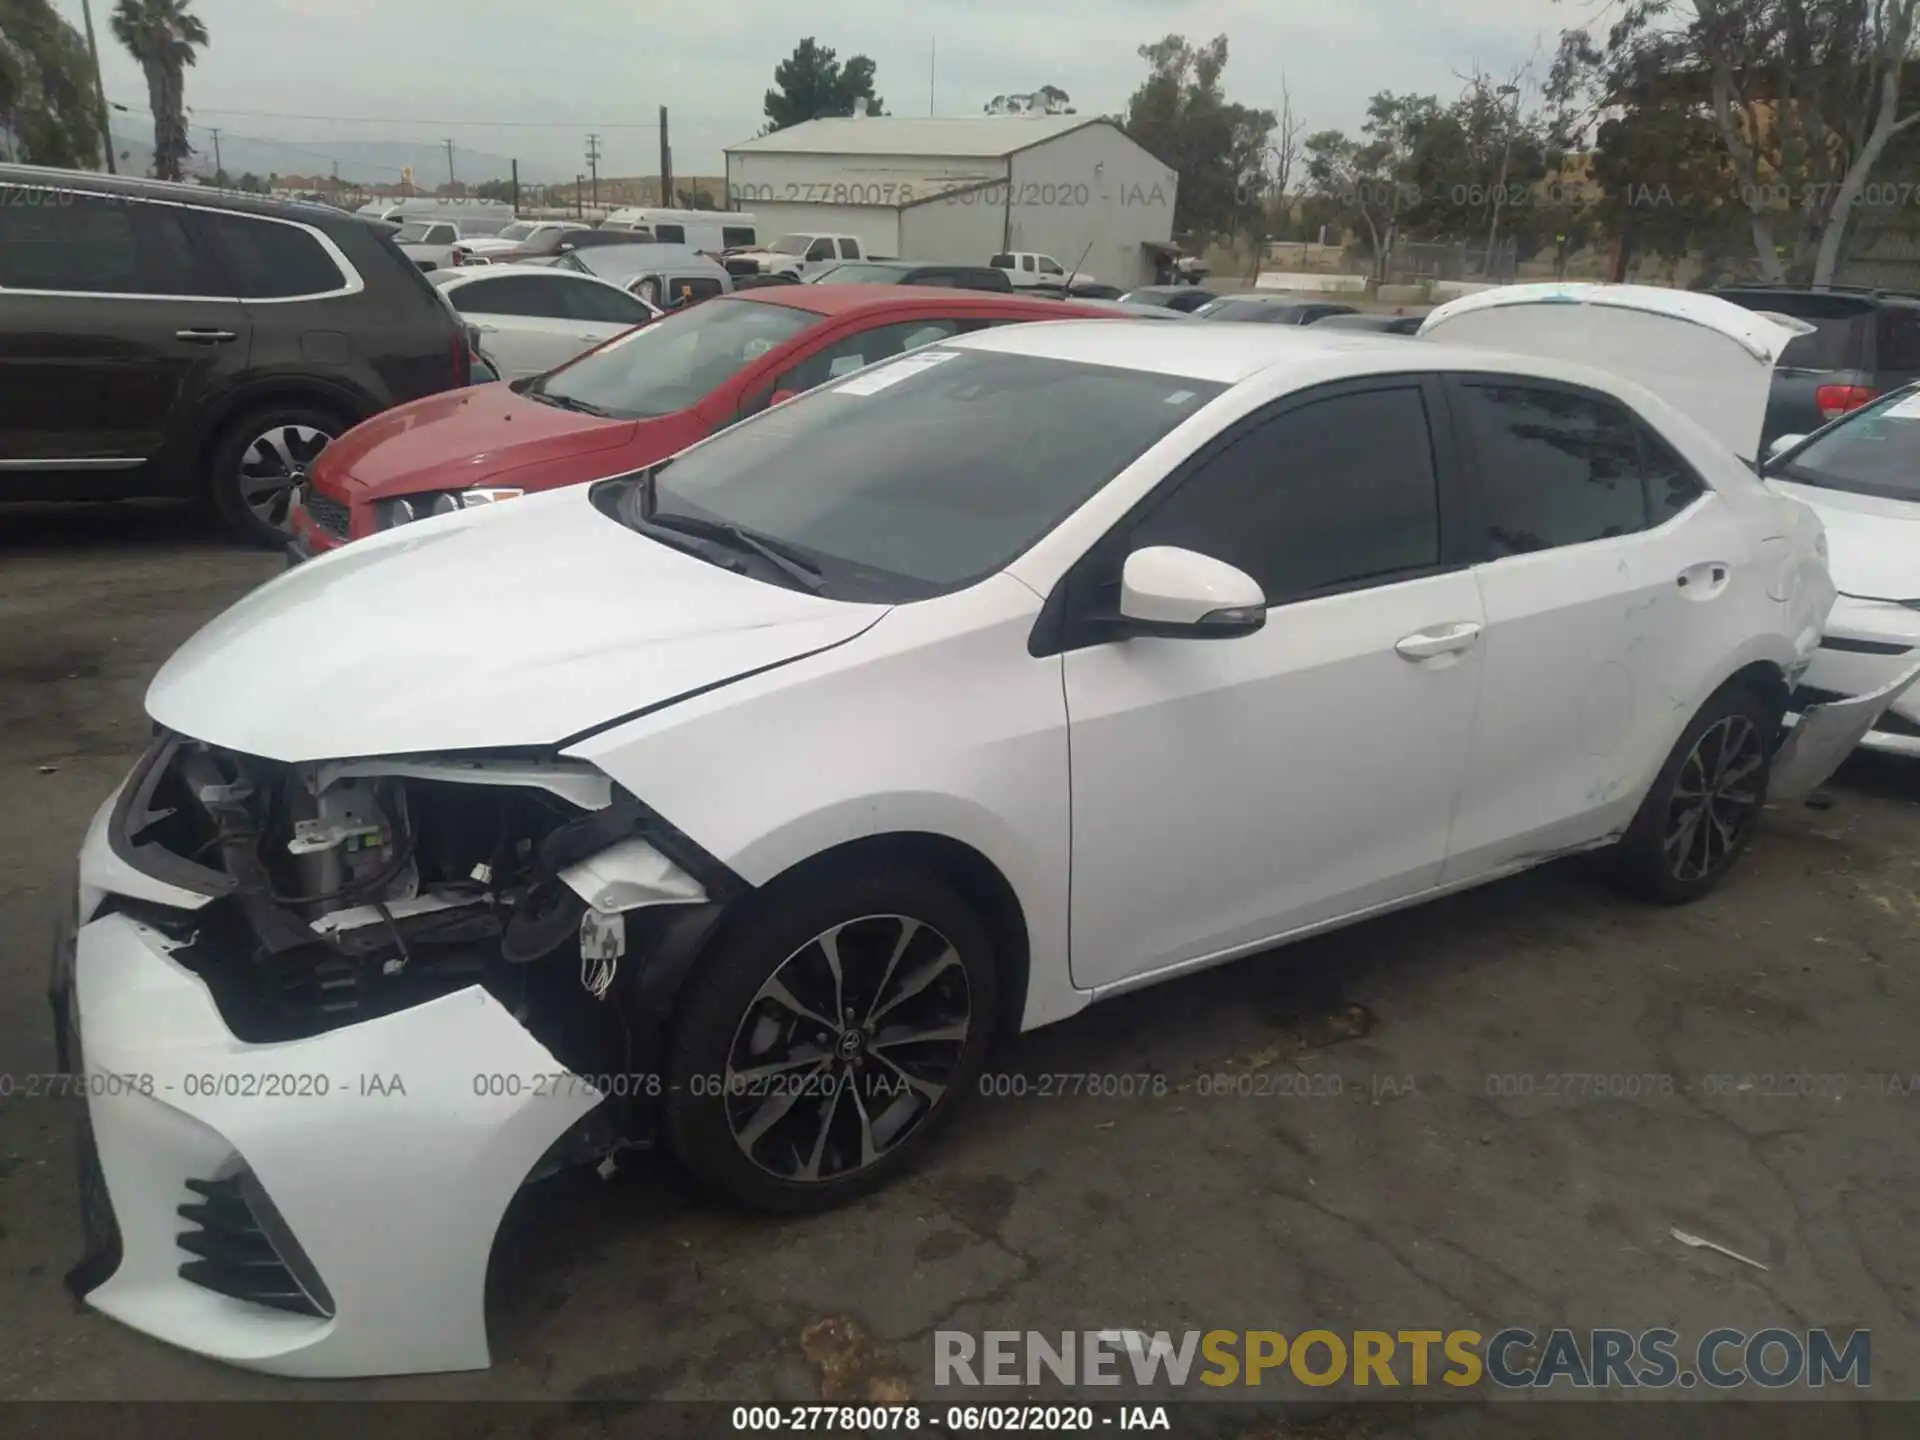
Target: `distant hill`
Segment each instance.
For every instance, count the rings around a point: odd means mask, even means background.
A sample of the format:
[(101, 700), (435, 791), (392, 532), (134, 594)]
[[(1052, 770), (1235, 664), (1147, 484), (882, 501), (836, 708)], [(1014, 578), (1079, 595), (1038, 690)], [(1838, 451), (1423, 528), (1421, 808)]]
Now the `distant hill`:
[[(263, 178), (272, 174), (325, 176), (337, 169), (340, 180), (362, 185), (400, 182), (404, 170), (411, 166), (416, 183), (431, 187), (447, 180), (447, 154), (441, 146), (414, 142), (319, 139), (294, 141), (255, 139), (229, 134), (223, 126), (218, 148), (221, 164), (232, 177), (250, 172)], [(453, 157), (455, 177), (466, 184), (511, 177), (512, 160), (494, 153), (459, 148), (457, 141)], [(116, 128), (114, 135), (121, 170), (132, 175), (150, 173), (153, 157), (151, 138)], [(195, 152), (188, 160), (189, 171), (210, 178), (215, 170), (215, 145), (208, 127), (192, 126), (188, 135)], [(524, 184), (571, 182), (574, 176), (523, 162), (520, 175)]]

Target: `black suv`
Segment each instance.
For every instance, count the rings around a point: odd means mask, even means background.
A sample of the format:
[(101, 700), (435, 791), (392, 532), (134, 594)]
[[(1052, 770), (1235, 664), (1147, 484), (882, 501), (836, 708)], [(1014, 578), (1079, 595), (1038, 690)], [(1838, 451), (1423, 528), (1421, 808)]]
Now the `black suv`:
[(1778, 436), (1810, 433), (1883, 393), (1920, 378), (1920, 297), (1890, 292), (1832, 287), (1817, 289), (1781, 286), (1741, 285), (1710, 292), (1751, 310), (1781, 314), (1814, 325), (1814, 331), (1790, 341), (1777, 363), (1761, 440), (1761, 455)]
[(452, 309), (390, 239), (390, 227), (317, 204), (282, 202), (217, 189), (0, 164), (0, 499), (95, 500), (137, 497), (204, 497), (241, 536), (262, 544), (282, 542), (292, 488), (322, 447), (359, 421), (394, 404), (469, 383), (469, 340)]

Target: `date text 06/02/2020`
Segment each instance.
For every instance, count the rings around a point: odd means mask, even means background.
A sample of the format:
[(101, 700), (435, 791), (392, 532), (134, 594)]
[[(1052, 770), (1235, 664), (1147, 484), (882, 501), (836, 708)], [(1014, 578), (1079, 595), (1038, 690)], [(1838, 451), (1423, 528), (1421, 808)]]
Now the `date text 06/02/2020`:
[(730, 1426), (735, 1433), (913, 1433), (936, 1426), (946, 1433), (1088, 1433), (1097, 1429), (1169, 1431), (1173, 1428), (1164, 1405), (1121, 1405), (1097, 1408), (1089, 1405), (957, 1405), (941, 1407), (906, 1404), (849, 1405), (803, 1404), (733, 1407)]

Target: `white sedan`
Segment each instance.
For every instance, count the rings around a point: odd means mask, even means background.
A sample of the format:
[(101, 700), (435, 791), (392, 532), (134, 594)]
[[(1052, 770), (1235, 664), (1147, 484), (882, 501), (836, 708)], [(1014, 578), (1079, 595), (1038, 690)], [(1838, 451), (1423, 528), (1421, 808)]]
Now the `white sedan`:
[[(1771, 487), (1806, 503), (1821, 516), (1830, 538), (1832, 571), (1840, 593), (1818, 653), (1805, 678), (1810, 696), (1826, 700), (1875, 692), (1920, 662), (1920, 386), (1909, 386), (1849, 414), (1811, 436), (1785, 436), (1776, 441), (1766, 469)], [(1891, 705), (1860, 743), (1867, 749), (1920, 758), (1920, 690), (1909, 690)]]
[[(1776, 760), (1772, 741), (1834, 597), (1813, 512), (1768, 490), (1713, 430), (1623, 378), (1547, 359), (1294, 327), (1180, 326), (1113, 320), (1004, 326), (918, 349), (762, 411), (650, 470), (416, 523), (322, 557), (257, 589), (180, 648), (147, 693), (156, 741), (89, 830), (54, 987), (64, 1064), (89, 1076), (84, 1194), (91, 1255), (74, 1280), (93, 1307), (176, 1345), (271, 1373), (340, 1376), (485, 1366), (484, 1282), (495, 1229), (518, 1187), (557, 1168), (660, 1142), (717, 1192), (774, 1211), (833, 1206), (901, 1172), (974, 1088), (994, 1036), (1054, 1023), (1104, 999), (1582, 851), (1606, 848), (1635, 890), (1674, 903), (1711, 891), (1753, 837)], [(1722, 402), (1763, 400), (1770, 367), (1730, 343)]]
[(616, 285), (593, 276), (534, 264), (440, 269), (427, 276), (477, 334), (479, 346), (507, 381), (546, 373), (624, 331), (658, 317), (662, 311)]

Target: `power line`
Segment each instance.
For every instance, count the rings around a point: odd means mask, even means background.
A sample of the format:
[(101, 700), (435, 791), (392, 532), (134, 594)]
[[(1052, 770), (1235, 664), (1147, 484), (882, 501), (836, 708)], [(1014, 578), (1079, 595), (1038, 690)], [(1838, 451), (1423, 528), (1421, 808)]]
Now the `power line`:
[[(579, 121), (510, 121), (421, 117), (382, 117), (350, 116), (237, 109), (197, 105), (192, 110), (197, 114), (221, 115), (346, 123), (451, 127), (578, 130)], [(657, 130), (657, 122), (638, 122), (597, 123), (596, 130)]]

